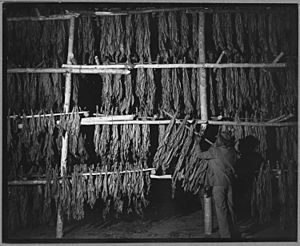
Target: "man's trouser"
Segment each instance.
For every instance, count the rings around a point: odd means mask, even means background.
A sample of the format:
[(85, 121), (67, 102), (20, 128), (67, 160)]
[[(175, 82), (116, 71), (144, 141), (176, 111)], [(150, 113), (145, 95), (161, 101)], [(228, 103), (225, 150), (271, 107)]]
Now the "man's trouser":
[(231, 236), (231, 229), (235, 223), (235, 218), (233, 210), (233, 202), (232, 187), (230, 186), (227, 187), (223, 186), (213, 186), (212, 192), (214, 200), (216, 211), (219, 229), (219, 233), (221, 238), (230, 238)]

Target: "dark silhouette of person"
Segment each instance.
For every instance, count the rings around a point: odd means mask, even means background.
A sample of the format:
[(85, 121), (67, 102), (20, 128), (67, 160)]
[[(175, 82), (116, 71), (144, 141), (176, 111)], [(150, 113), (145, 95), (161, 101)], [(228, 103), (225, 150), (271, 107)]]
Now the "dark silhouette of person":
[(212, 188), (212, 194), (214, 201), (217, 218), (218, 222), (219, 232), (221, 238), (230, 238), (233, 236), (235, 227), (235, 215), (233, 207), (233, 199), (232, 184), (235, 177), (235, 172), (234, 167), (236, 163), (236, 152), (234, 148), (233, 149), (234, 142), (232, 138), (229, 133), (225, 132), (220, 132), (217, 136), (216, 142), (206, 151), (202, 152), (199, 143), (198, 145), (197, 152), (200, 158), (208, 160), (208, 172), (207, 170), (208, 183)]
[(239, 141), (238, 149), (240, 154), (236, 165), (236, 169), (237, 179), (235, 187), (236, 205), (237, 203), (239, 214), (240, 219), (248, 219), (251, 215), (251, 198), (253, 183), (255, 177), (258, 173), (261, 164), (263, 159), (259, 152), (258, 153), (259, 140), (253, 136), (250, 135)]

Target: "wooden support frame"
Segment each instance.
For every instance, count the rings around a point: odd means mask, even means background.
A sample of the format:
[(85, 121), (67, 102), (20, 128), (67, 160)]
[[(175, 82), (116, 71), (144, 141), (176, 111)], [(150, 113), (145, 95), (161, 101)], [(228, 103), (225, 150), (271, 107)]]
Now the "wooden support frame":
[(214, 8), (202, 6), (200, 7), (185, 7), (163, 8), (146, 8), (135, 10), (129, 11), (131, 10), (124, 11), (120, 10), (112, 11), (107, 10), (99, 11), (77, 11), (77, 13), (84, 14), (86, 14), (94, 16), (114, 16), (121, 15), (144, 14), (150, 14), (164, 12), (185, 11), (183, 12), (190, 13), (200, 12), (207, 13), (231, 13), (256, 12), (254, 13), (261, 12), (265, 12), (270, 10), (270, 8), (269, 7), (263, 8), (253, 8), (250, 10), (246, 8), (242, 8), (242, 7), (234, 9)]
[[(34, 115), (25, 115), (27, 116), (19, 115), (11, 115), (6, 118), (10, 118), (14, 119), (19, 117), (20, 118), (34, 118), (45, 117), (49, 117), (53, 116), (56, 117), (65, 115), (69, 115), (73, 113), (55, 113), (51, 114), (44, 114), (38, 115), (40, 114)], [(89, 114), (89, 111), (81, 111), (77, 113), (79, 114), (83, 114), (84, 116)]]
[[(122, 174), (126, 173), (141, 172), (151, 172), (151, 176), (155, 174), (155, 168), (147, 168), (145, 169), (141, 169), (127, 170), (116, 172), (109, 171), (107, 172), (103, 172), (81, 173), (80, 175), (84, 176), (88, 176), (93, 175), (91, 176), (102, 175), (109, 175), (118, 173)], [(32, 185), (44, 185), (48, 182), (44, 179), (39, 179), (41, 180), (19, 180), (9, 181), (8, 184), (9, 186), (13, 186)], [(68, 178), (71, 178), (71, 176), (68, 176)], [(53, 184), (53, 181), (52, 182)]]
[(11, 22), (22, 21), (41, 21), (58, 20), (69, 20), (72, 18), (77, 17), (81, 14), (76, 13), (72, 13), (72, 14), (53, 15), (45, 16), (33, 16), (15, 17), (10, 17), (6, 18), (6, 20)]
[[(198, 73), (198, 84), (200, 88), (200, 102), (201, 120), (206, 121), (207, 123), (208, 117), (207, 94), (206, 75), (206, 71), (204, 67), (200, 67)], [(199, 62), (200, 63), (205, 63), (206, 58), (205, 57), (205, 13), (203, 12), (199, 12), (198, 17), (199, 15), (198, 34)], [(210, 197), (206, 197), (205, 193), (204, 195), (204, 201), (208, 201), (210, 202), (205, 202), (206, 206), (204, 206), (204, 233), (207, 234), (211, 234), (212, 232), (212, 226), (209, 227), (208, 225), (212, 225), (212, 215), (211, 217), (212, 212), (211, 199)], [(205, 129), (207, 125), (203, 124), (201, 129)], [(221, 56), (221, 57), (217, 63), (221, 61), (222, 55)], [(220, 64), (216, 64), (214, 65), (218, 65)]]
[[(171, 120), (167, 119), (157, 120), (105, 120), (104, 121), (102, 117), (89, 117), (85, 118), (81, 118), (81, 124), (82, 126), (101, 125), (126, 125), (130, 124), (135, 125), (165, 125), (169, 124)], [(187, 120), (188, 123), (203, 124), (220, 125), (241, 126), (264, 127), (287, 127), (298, 126), (298, 122), (280, 122), (282, 121), (274, 122), (248, 122), (242, 121), (238, 122), (232, 121), (217, 121), (209, 120), (205, 121), (200, 119), (195, 119), (197, 120)], [(177, 119), (175, 124), (181, 124), (183, 120)], [(23, 126), (21, 122), (19, 125), (19, 129), (22, 129)], [(59, 120), (55, 123), (59, 124)]]
[[(163, 64), (134, 64), (130, 65), (124, 64), (119, 64), (97, 65), (74, 65), (64, 64), (63, 63), (62, 68), (76, 69), (126, 69), (149, 68), (157, 69), (174, 68), (283, 68), (287, 67), (287, 63), (223, 63), (225, 64), (219, 63), (205, 63), (205, 61), (201, 59), (197, 64), (187, 63)], [(204, 57), (205, 59), (205, 54)]]
[(101, 16), (114, 16), (138, 14), (151, 14), (155, 13), (166, 12), (183, 11), (187, 13), (194, 13), (200, 11), (204, 13), (234, 13), (253, 12), (257, 13), (258, 12), (263, 12), (271, 10), (269, 7), (263, 8), (256, 8), (258, 9), (253, 8), (250, 10), (246, 8), (227, 9), (221, 8), (211, 8), (202, 6), (204, 7), (188, 7), (166, 8), (145, 8), (137, 10), (117, 11), (111, 11), (107, 10), (99, 11), (81, 11), (73, 12), (65, 14), (60, 14), (45, 16), (33, 16), (11, 17), (7, 17), (6, 20), (9, 21), (36, 21), (59, 20), (68, 20), (73, 17), (79, 17), (80, 15)]
[(95, 68), (91, 66), (92, 67), (82, 68), (73, 68), (72, 69), (72, 65), (69, 65), (70, 68), (13, 68), (7, 69), (7, 73), (10, 73), (14, 74), (19, 73), (37, 73), (41, 74), (46, 73), (59, 73), (88, 74), (126, 74), (124, 75), (130, 74), (130, 71), (126, 69), (105, 68)]
[(81, 65), (63, 64), (62, 68), (11, 68), (7, 69), (7, 73), (11, 74), (24, 73), (62, 73), (85, 74), (122, 74), (126, 75), (130, 74), (130, 69), (147, 68), (159, 69), (172, 68), (198, 68), (202, 69), (207, 68), (214, 68), (214, 70), (218, 68), (281, 68), (286, 68), (288, 64), (284, 63), (228, 63), (224, 64), (212, 63), (199, 63), (197, 64), (145, 64), (125, 65), (121, 64), (109, 65)]
[[(69, 28), (68, 52), (67, 60), (67, 64), (71, 64), (71, 60), (74, 58), (73, 49), (74, 40), (75, 22), (75, 17), (72, 17), (71, 19), (70, 17)], [(60, 175), (63, 176), (67, 169), (67, 164), (68, 142), (68, 132), (65, 132), (65, 134), (62, 138), (61, 162), (60, 171)], [(64, 109), (64, 113), (68, 113), (69, 111), (70, 106), (71, 90), (71, 81), (72, 77), (71, 73), (67, 73), (66, 75), (65, 82), (65, 88)], [(62, 209), (60, 204), (58, 204), (57, 218), (56, 231), (56, 238), (62, 238), (63, 236), (63, 220)]]

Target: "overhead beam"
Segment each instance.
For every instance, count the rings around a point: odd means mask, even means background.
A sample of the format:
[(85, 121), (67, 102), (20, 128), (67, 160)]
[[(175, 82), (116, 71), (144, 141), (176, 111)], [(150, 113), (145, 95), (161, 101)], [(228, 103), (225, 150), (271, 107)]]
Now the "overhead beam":
[(130, 74), (129, 70), (122, 69), (118, 69), (110, 68), (112, 69), (94, 68), (9, 68), (11, 69), (7, 69), (7, 73), (17, 74), (18, 73), (49, 73), (47, 74), (54, 73), (59, 73), (88, 74)]
[(59, 20), (68, 20), (75, 17), (77, 17), (81, 14), (75, 13), (71, 13), (73, 14), (54, 15), (44, 16), (32, 16), (14, 17), (7, 17), (6, 20), (11, 22), (22, 21), (42, 21)]
[[(86, 118), (82, 118), (81, 121), (81, 125), (115, 125), (136, 124), (140, 124), (159, 125), (168, 124), (172, 121), (170, 120), (116, 120), (104, 121), (103, 119), (96, 117), (90, 117)], [(257, 126), (274, 127), (293, 126), (297, 126), (299, 122), (245, 122), (225, 121), (221, 121), (203, 120), (199, 119), (197, 120), (188, 120), (189, 123), (201, 124), (220, 125), (242, 126)], [(177, 125), (182, 123), (181, 119), (176, 121)]]

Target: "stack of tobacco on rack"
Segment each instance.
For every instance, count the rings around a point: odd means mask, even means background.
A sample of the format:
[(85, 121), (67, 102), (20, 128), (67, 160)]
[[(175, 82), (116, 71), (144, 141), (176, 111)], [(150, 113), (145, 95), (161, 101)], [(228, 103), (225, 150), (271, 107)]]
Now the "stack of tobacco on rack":
[(174, 116), (165, 130), (155, 155), (154, 158), (153, 165), (159, 174), (160, 170), (163, 174), (168, 173), (172, 174), (172, 184), (173, 198), (175, 193), (176, 187), (178, 182), (181, 182), (181, 185), (185, 191), (189, 191), (197, 194), (203, 186), (204, 186), (207, 168), (207, 162), (198, 158), (196, 154), (195, 147), (198, 144), (195, 140), (194, 135), (195, 125), (192, 125), (188, 130), (186, 126), (188, 117), (187, 117), (181, 122), (179, 126), (176, 126), (176, 118)]
[[(48, 167), (46, 171), (46, 184), (42, 185), (25, 187), (21, 186), (13, 186), (8, 188), (8, 198), (9, 206), (8, 208), (10, 219), (9, 229), (12, 230), (18, 227), (28, 225), (31, 223), (42, 223), (49, 222), (53, 217), (59, 206), (61, 207), (63, 214), (69, 219), (81, 220), (84, 216), (84, 208), (85, 204), (89, 204), (92, 209), (95, 205), (98, 198), (103, 202), (99, 203), (101, 207), (104, 219), (113, 214), (117, 217), (123, 214), (133, 213), (142, 216), (143, 210), (148, 204), (146, 197), (150, 189), (150, 170), (144, 171), (141, 165), (135, 166), (127, 165), (124, 170), (116, 165), (110, 167), (107, 165), (92, 165), (89, 167), (85, 164), (75, 165), (71, 175), (65, 173), (62, 178), (60, 177), (58, 168)], [(40, 221), (32, 221), (34, 218), (40, 218)]]
[(66, 131), (69, 133), (69, 139), (68, 146), (70, 155), (71, 153), (77, 160), (86, 156), (86, 152), (84, 144), (85, 139), (83, 135), (79, 132), (80, 128), (80, 118), (78, 108), (74, 108), (72, 113), (59, 115), (59, 124), (56, 123), (57, 117), (52, 113), (46, 116), (41, 110), (38, 115), (28, 115), (16, 116), (12, 118), (8, 117), (7, 120), (7, 160), (9, 164), (9, 179), (24, 178), (36, 173), (45, 173), (46, 167), (49, 166), (56, 166), (60, 161), (60, 154), (62, 138)]
[(259, 223), (263, 224), (271, 221), (271, 216), (273, 205), (272, 181), (272, 170), (269, 162), (266, 163), (268, 164), (262, 164), (260, 168), (258, 176), (255, 179), (253, 183), (252, 193), (251, 198), (251, 212), (252, 216), (257, 216), (258, 218)]
[(98, 160), (101, 165), (108, 165), (110, 166), (117, 165), (124, 168), (128, 163), (134, 163), (131, 165), (140, 165), (147, 169), (149, 164), (150, 142), (150, 126), (145, 124), (146, 125), (128, 124), (122, 125), (96, 125), (94, 133), (94, 142), (96, 155), (98, 156)]
[[(7, 22), (7, 33), (9, 42), (7, 44), (8, 57), (7, 64), (7, 68), (59, 68), (66, 62), (68, 38), (68, 21), (43, 21)], [(63, 74), (7, 74), (7, 95), (8, 105), (12, 113), (21, 114), (25, 111), (25, 114), (31, 114), (31, 109), (35, 115), (42, 109), (47, 112), (53, 111), (61, 113), (62, 109), (64, 90), (63, 86), (64, 78)], [(75, 91), (77, 82), (75, 80), (74, 84), (72, 104), (76, 105), (77, 92)]]

